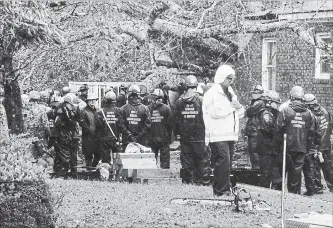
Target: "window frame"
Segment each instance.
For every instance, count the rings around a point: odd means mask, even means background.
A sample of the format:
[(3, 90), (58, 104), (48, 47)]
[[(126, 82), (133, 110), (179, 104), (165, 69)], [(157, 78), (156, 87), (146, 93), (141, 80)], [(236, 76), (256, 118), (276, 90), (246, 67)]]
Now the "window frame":
[[(276, 86), (276, 78), (277, 60), (276, 56), (277, 52), (277, 39), (275, 38), (265, 38), (263, 39), (262, 50), (262, 85), (265, 90), (268, 89), (270, 89), (275, 90)], [(269, 63), (267, 56), (268, 52), (269, 43), (275, 43), (275, 58), (274, 56), (275, 61), (271, 62), (273, 63), (269, 65), (268, 63)], [(268, 68), (273, 69), (275, 68), (274, 82), (272, 79), (274, 77), (270, 78), (269, 79)], [(269, 88), (269, 86), (271, 83), (271, 88)], [(272, 80), (272, 82), (268, 81), (271, 80)]]
[[(322, 56), (326, 56), (324, 55), (322, 55), (321, 51), (322, 51), (321, 49), (316, 47), (315, 50), (315, 74), (314, 78), (320, 80), (329, 80), (330, 78), (331, 73), (330, 72), (326, 73), (321, 73), (321, 65), (320, 61)], [(318, 40), (321, 38), (331, 38), (331, 34), (328, 32), (324, 32), (320, 33), (316, 33), (316, 40)]]

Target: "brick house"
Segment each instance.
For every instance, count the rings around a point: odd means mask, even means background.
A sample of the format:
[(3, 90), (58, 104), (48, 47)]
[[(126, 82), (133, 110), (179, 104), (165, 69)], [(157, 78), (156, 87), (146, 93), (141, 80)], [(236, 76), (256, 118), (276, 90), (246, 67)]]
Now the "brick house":
[[(289, 30), (279, 30), (272, 32), (253, 34), (247, 46), (247, 69), (240, 73), (247, 74), (246, 78), (250, 77), (245, 87), (243, 83), (236, 85), (239, 93), (243, 98), (243, 102), (248, 101), (250, 86), (257, 84), (262, 84), (265, 89), (271, 89), (277, 91), (282, 97), (283, 101), (288, 98), (288, 94), (291, 88), (296, 85), (302, 86), (306, 93), (311, 93), (315, 94), (321, 104), (333, 113), (333, 69), (327, 60), (327, 53), (303, 41), (293, 32)], [(291, 8), (281, 8), (274, 11), (270, 11), (262, 12), (258, 14), (248, 15), (247, 19), (254, 22), (258, 21), (262, 22), (266, 20), (296, 20), (302, 23), (305, 22), (314, 29), (313, 31), (317, 39), (321, 39), (326, 42), (332, 42), (333, 26), (333, 0), (318, 1), (306, 1)], [(243, 66), (246, 63), (242, 62)]]

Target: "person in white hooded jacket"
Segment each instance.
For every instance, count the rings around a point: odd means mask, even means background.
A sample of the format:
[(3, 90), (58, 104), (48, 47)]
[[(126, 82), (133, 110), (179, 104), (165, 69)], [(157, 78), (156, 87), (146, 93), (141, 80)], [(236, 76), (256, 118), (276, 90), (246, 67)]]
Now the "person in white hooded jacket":
[(231, 164), (234, 147), (234, 143), (238, 140), (239, 126), (239, 118), (243, 117), (244, 113), (244, 107), (238, 102), (237, 97), (230, 85), (232, 85), (235, 79), (235, 71), (228, 65), (221, 65), (217, 70), (214, 79), (214, 84), (205, 94), (203, 100), (203, 117), (205, 125), (205, 143), (211, 147), (211, 161), (214, 169), (213, 190), (214, 195), (219, 196), (227, 194), (230, 194), (230, 174)]

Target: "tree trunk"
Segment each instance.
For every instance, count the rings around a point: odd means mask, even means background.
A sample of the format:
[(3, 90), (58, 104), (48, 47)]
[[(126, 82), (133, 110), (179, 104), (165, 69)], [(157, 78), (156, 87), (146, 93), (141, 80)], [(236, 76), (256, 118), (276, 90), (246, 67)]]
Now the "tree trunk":
[(4, 64), (4, 89), (5, 95), (4, 104), (6, 111), (8, 123), (8, 128), (10, 129), (10, 133), (17, 134), (24, 133), (25, 131), (22, 113), (22, 108), (21, 93), (19, 84), (16, 77), (10, 72), (13, 72), (13, 59), (12, 54), (4, 53), (1, 59), (2, 66)]
[(9, 141), (9, 134), (7, 118), (6, 112), (1, 100), (0, 101), (0, 145), (7, 144)]

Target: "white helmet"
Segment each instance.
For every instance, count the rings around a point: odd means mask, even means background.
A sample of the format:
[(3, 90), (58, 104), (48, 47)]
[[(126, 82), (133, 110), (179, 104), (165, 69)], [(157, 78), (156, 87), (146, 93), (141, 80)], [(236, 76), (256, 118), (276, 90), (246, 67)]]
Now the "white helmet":
[(112, 101), (115, 101), (117, 98), (116, 94), (112, 91), (109, 91), (105, 94), (104, 99)]

